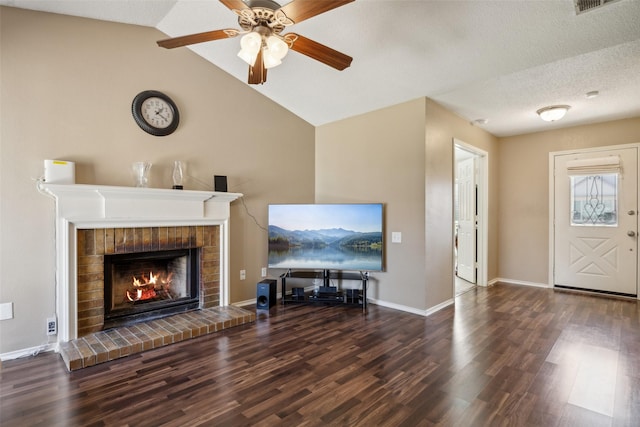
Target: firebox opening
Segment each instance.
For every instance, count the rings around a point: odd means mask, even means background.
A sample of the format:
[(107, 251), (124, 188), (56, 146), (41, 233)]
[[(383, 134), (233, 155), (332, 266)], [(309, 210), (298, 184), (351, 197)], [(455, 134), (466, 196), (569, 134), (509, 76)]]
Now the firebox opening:
[(105, 329), (160, 317), (197, 308), (199, 307), (199, 295), (198, 248), (110, 255), (105, 255), (104, 260)]

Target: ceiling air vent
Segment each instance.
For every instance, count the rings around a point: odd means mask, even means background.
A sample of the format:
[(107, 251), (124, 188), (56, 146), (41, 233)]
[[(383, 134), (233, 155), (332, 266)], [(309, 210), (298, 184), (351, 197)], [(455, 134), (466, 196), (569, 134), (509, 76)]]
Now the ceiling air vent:
[(588, 11), (600, 8), (608, 4), (616, 2), (621, 0), (574, 0), (576, 10), (576, 14), (580, 14)]

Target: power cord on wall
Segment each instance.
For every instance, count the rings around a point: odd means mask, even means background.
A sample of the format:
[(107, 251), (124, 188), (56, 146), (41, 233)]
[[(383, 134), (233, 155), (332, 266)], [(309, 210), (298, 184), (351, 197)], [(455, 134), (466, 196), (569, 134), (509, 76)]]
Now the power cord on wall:
[[(241, 197), (240, 200), (243, 206), (246, 213), (254, 222), (259, 228), (268, 233), (268, 229), (260, 224), (257, 219), (249, 210), (246, 204), (244, 197)], [(212, 187), (211, 185), (192, 176), (187, 174), (187, 177), (201, 185), (209, 191), (213, 191)]]
[(256, 225), (261, 229), (266, 232), (268, 232), (268, 229), (260, 224), (259, 223), (256, 217), (252, 214), (250, 212), (247, 206), (243, 197), (241, 197), (240, 200), (245, 209), (246, 212), (249, 217), (252, 218)]
[[(56, 330), (55, 334), (51, 334), (47, 333), (47, 342), (35, 349), (30, 353), (32, 356), (36, 356), (42, 351), (46, 350), (51, 344), (57, 342), (57, 320), (58, 314), (57, 310), (58, 306), (58, 280), (57, 273), (54, 269), (54, 307), (53, 311), (56, 321)], [(41, 194), (56, 201), (56, 198), (42, 187), (45, 182), (44, 176), (39, 177), (41, 178), (35, 179), (37, 191)], [(57, 225), (55, 212), (56, 208), (54, 203), (53, 210), (53, 226), (54, 234), (53, 243), (54, 255), (57, 250)]]

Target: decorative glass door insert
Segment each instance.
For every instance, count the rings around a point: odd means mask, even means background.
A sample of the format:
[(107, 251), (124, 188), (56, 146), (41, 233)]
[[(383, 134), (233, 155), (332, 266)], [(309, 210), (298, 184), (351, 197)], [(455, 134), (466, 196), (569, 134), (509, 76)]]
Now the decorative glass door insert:
[(570, 176), (571, 200), (571, 214), (570, 225), (575, 226), (618, 226), (618, 180), (619, 174), (615, 173), (607, 173), (609, 174), (587, 175), (574, 175)]

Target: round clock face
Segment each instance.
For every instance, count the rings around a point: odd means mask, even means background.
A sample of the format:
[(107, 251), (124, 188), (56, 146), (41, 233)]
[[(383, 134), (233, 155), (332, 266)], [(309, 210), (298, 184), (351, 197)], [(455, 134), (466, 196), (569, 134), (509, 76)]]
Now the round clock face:
[(132, 114), (137, 124), (147, 133), (157, 136), (165, 136), (174, 132), (177, 128), (179, 121), (179, 115), (178, 110), (175, 104), (169, 97), (162, 93), (157, 91), (144, 91), (137, 95), (134, 99), (132, 106)]
[(163, 129), (167, 128), (173, 122), (173, 110), (169, 104), (161, 98), (155, 97), (150, 97), (145, 100), (141, 108), (142, 114), (143, 117), (148, 124), (156, 128)]

